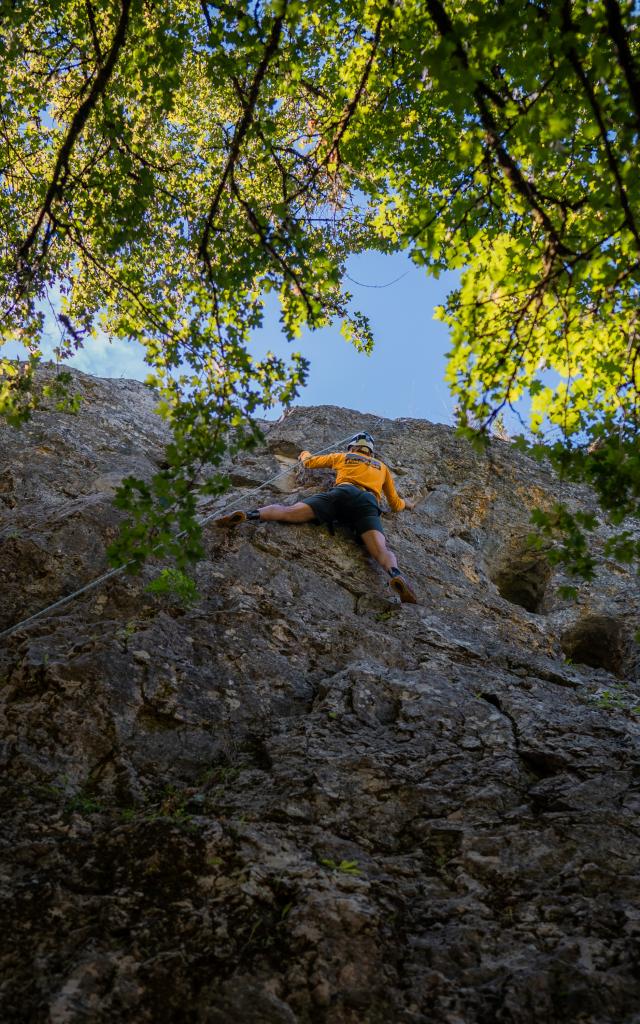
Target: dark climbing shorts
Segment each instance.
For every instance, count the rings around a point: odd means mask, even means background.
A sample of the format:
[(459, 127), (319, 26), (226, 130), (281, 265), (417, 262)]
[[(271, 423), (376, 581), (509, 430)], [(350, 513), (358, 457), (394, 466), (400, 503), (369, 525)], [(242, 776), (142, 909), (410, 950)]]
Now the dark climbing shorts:
[(369, 530), (383, 531), (379, 505), (374, 494), (350, 484), (344, 484), (302, 500), (313, 509), (317, 520), (321, 523), (329, 523), (336, 522), (349, 526), (358, 536)]

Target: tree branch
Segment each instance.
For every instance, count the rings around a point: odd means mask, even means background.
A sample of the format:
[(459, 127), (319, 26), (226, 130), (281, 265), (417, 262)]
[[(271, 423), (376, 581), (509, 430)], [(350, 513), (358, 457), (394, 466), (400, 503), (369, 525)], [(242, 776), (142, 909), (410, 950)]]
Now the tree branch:
[(94, 48), (99, 66), (103, 65), (103, 55), (102, 53), (95, 20), (95, 13), (92, 5), (91, 0), (86, 0), (86, 6), (92, 37)]
[(19, 263), (24, 264), (46, 217), (50, 216), (53, 204), (61, 194), (68, 175), (70, 158), (75, 144), (81, 134), (90, 114), (107, 87), (125, 42), (132, 0), (121, 0), (121, 13), (107, 58), (97, 74), (89, 94), (74, 115), (66, 137), (58, 154), (54, 171), (43, 202), (35, 221), (18, 252)]
[(619, 5), (616, 0), (604, 0), (604, 5), (606, 12), (610, 36), (616, 48), (620, 62), (626, 78), (635, 114), (637, 130), (640, 131), (640, 75), (629, 46), (628, 35), (623, 24)]
[[(566, 50), (569, 61), (586, 95), (599, 129), (602, 144), (606, 154), (609, 167), (617, 185), (621, 206), (625, 216), (625, 222), (633, 236), (637, 247), (640, 252), (640, 234), (638, 230), (617, 161), (609, 139), (607, 130), (594, 88), (581, 62), (575, 46), (571, 43)], [(575, 30), (572, 18), (569, 0), (564, 0), (562, 11), (563, 17), (563, 28), (567, 34), (573, 34)]]
[(290, 200), (294, 201), (301, 195), (308, 191), (309, 187), (318, 176), (320, 172), (337, 152), (340, 143), (359, 104), (361, 98), (370, 76), (379, 45), (383, 23), (386, 15), (382, 14), (379, 18), (375, 30), (371, 48), (362, 76), (354, 94), (343, 111), (335, 133), (326, 153), (322, 160), (317, 163), (306, 182), (295, 192), (290, 196)]
[[(553, 244), (554, 254), (565, 251), (564, 246), (550, 217), (538, 201), (536, 188), (523, 174), (518, 165), (502, 142), (498, 125), (487, 103), (487, 97), (492, 97), (492, 92), (485, 83), (479, 82), (472, 91), (489, 144), (496, 155), (499, 164), (514, 190), (525, 199), (532, 211), (534, 217), (546, 232)], [(453, 23), (440, 0), (426, 0), (426, 6), (430, 15), (442, 37), (450, 39), (454, 45), (454, 51), (461, 65), (466, 71), (470, 70), (469, 60), (466, 52), (456, 33)]]
[(278, 249), (270, 243), (265, 230), (254, 210), (248, 202), (243, 198), (233, 177), (231, 178), (231, 186), (235, 196), (243, 209), (250, 223), (259, 236), (263, 248), (281, 268), (285, 276), (292, 280), (305, 304), (309, 323), (313, 325), (315, 317), (310, 301), (309, 296), (299, 275), (282, 255)]
[(216, 216), (223, 191), (237, 161), (243, 140), (250, 126), (258, 99), (260, 87), (267, 71), (270, 62), (277, 51), (286, 15), (289, 0), (285, 0), (283, 11), (274, 21), (268, 41), (252, 82), (241, 119), (235, 130), (228, 158), (208, 213), (198, 250), (199, 255), (203, 260), (211, 278), (211, 266), (208, 254), (208, 244), (214, 220)]
[(210, 15), (208, 10), (208, 6), (205, 0), (200, 0), (200, 4), (207, 27), (210, 32), (213, 27), (213, 23)]

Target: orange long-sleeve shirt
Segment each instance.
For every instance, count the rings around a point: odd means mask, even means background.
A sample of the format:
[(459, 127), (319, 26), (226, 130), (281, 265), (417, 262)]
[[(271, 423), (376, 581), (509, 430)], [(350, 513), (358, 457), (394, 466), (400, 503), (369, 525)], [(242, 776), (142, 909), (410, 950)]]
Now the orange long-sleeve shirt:
[(387, 466), (379, 460), (357, 452), (335, 453), (313, 457), (310, 452), (304, 451), (299, 455), (305, 466), (312, 469), (319, 468), (330, 468), (336, 470), (336, 485), (347, 484), (354, 484), (372, 491), (380, 502), (383, 492), (392, 511), (398, 512), (405, 508), (405, 502), (397, 493), (392, 476)]

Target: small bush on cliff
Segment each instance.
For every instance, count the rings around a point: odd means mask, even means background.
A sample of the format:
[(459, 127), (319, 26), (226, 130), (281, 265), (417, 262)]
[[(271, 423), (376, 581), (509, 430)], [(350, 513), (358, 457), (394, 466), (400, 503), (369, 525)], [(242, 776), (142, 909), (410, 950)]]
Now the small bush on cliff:
[(161, 571), (157, 577), (146, 585), (145, 590), (150, 594), (167, 596), (178, 602), (186, 608), (200, 600), (200, 596), (195, 582), (192, 577), (175, 568), (166, 568)]

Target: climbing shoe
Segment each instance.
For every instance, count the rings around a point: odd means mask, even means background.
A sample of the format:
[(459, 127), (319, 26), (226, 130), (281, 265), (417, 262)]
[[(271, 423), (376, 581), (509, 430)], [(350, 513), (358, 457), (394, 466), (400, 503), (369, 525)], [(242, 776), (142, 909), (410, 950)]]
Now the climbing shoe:
[(418, 603), (417, 595), (401, 572), (397, 569), (391, 569), (390, 576), (389, 585), (400, 598), (401, 602), (406, 603)]
[(214, 525), (219, 528), (234, 527), (247, 520), (248, 516), (246, 512), (237, 510), (227, 515), (219, 517), (214, 521)]

